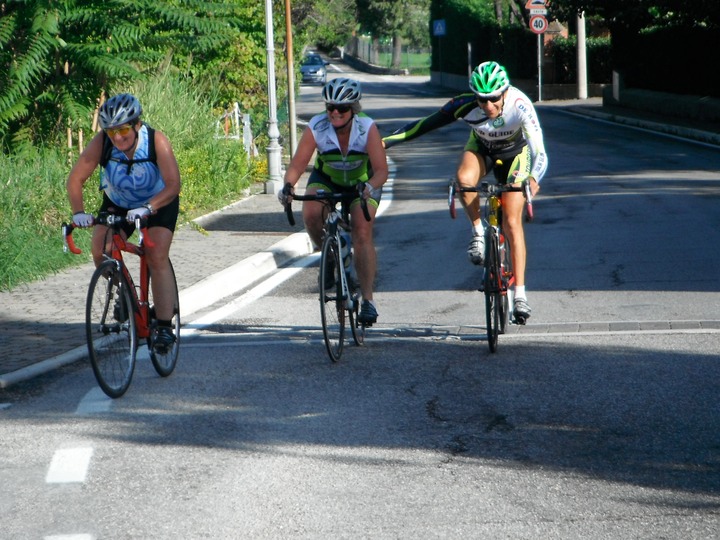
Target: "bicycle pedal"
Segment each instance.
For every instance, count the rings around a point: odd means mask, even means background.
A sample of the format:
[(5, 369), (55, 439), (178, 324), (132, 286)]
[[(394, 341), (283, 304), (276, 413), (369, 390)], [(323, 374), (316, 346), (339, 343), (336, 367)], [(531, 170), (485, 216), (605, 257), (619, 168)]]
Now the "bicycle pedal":
[(515, 316), (515, 323), (519, 325), (525, 325), (527, 320), (528, 319), (522, 316)]

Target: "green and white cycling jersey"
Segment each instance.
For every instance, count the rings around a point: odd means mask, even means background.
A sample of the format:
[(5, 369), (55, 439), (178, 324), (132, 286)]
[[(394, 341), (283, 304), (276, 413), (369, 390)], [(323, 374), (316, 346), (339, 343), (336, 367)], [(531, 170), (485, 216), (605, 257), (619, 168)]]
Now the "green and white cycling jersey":
[(309, 121), (309, 126), (315, 140), (317, 151), (314, 168), (320, 175), (341, 186), (353, 186), (360, 182), (366, 182), (372, 175), (367, 148), (369, 131), (374, 121), (362, 112), (353, 115), (347, 154), (343, 156), (337, 135), (326, 113), (316, 115)]
[(465, 149), (470, 150), (484, 156), (509, 162), (516, 156), (522, 153), (525, 147), (529, 147), (529, 173), (539, 183), (547, 171), (548, 159), (544, 144), (542, 130), (535, 109), (530, 100), (521, 90), (511, 86), (505, 95), (502, 113), (495, 119), (489, 118), (480, 106), (475, 95), (471, 93), (461, 94), (451, 99), (438, 111), (429, 116), (412, 122), (383, 138), (386, 148), (415, 138), (423, 134), (461, 119), (469, 125), (472, 130)]

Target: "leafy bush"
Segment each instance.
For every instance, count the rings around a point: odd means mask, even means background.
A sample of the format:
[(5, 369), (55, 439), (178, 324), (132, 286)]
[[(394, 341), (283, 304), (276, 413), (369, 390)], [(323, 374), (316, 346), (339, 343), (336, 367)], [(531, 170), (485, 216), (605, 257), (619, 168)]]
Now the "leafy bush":
[[(134, 92), (144, 106), (144, 120), (168, 136), (180, 166), (182, 183), (180, 223), (186, 222), (210, 210), (216, 209), (236, 200), (256, 181), (262, 180), (263, 164), (248, 158), (240, 141), (215, 139), (215, 111), (197, 84), (170, 74), (167, 69), (155, 77), (117, 90)], [(89, 235), (78, 235), (77, 241), (87, 257), (63, 256), (61, 248), (60, 224), (70, 219), (65, 183), (71, 165), (66, 149), (55, 147), (38, 147), (35, 152), (18, 155), (0, 155), (0, 289), (7, 289), (64, 268), (89, 260)], [(87, 210), (99, 208), (100, 197), (96, 176), (88, 180), (84, 192)], [(71, 159), (77, 159), (77, 152)]]
[[(559, 84), (569, 84), (577, 82), (577, 35), (572, 35), (567, 38), (559, 37), (552, 41), (547, 52), (553, 57), (555, 68), (555, 81)], [(586, 38), (586, 44), (588, 81), (592, 83), (609, 83), (612, 78), (611, 45), (610, 38)]]

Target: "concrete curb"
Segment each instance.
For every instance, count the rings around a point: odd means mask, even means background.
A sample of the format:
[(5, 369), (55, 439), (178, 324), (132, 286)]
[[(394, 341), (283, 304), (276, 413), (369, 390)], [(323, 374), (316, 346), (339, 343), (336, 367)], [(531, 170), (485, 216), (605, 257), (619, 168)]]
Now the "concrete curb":
[(702, 130), (681, 126), (661, 123), (639, 118), (606, 112), (594, 111), (590, 109), (579, 106), (575, 107), (571, 106), (566, 109), (570, 113), (624, 125), (635, 128), (643, 129), (664, 134), (692, 140), (716, 146), (720, 146), (720, 134)]
[[(267, 250), (259, 252), (226, 269), (205, 278), (180, 292), (181, 314), (183, 318), (208, 307), (225, 297), (234, 294), (272, 272), (298, 258), (311, 254), (314, 251), (308, 235), (304, 233), (295, 233), (271, 246)], [(17, 383), (33, 378), (61, 367), (82, 360), (87, 354), (87, 346), (79, 346), (74, 349), (48, 359), (0, 376), (0, 388), (6, 388)]]

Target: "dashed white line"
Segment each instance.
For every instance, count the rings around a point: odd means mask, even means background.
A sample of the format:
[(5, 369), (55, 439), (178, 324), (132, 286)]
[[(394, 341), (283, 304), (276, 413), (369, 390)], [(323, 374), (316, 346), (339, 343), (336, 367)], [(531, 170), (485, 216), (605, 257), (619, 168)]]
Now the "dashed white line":
[(88, 447), (77, 447), (79, 448), (61, 449), (56, 451), (53, 457), (48, 470), (46, 478), (46, 483), (80, 483), (85, 481), (91, 458), (93, 453), (93, 449)]

